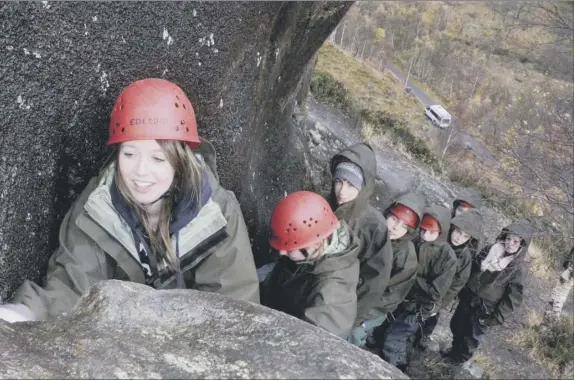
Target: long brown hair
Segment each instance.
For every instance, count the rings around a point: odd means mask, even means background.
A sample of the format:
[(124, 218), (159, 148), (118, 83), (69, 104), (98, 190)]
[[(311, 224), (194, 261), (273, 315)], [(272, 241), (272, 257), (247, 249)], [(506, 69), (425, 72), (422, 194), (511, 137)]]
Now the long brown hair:
[(145, 207), (133, 198), (120, 172), (118, 165), (119, 153), (120, 149), (117, 150), (115, 180), (120, 194), (126, 203), (135, 213), (149, 237), (151, 249), (158, 259), (158, 270), (170, 270), (175, 271), (179, 269), (179, 261), (170, 236), (169, 227), (173, 209), (180, 202), (199, 203), (201, 199), (202, 175), (199, 162), (187, 143), (170, 140), (156, 140), (165, 154), (167, 160), (174, 169), (174, 177), (172, 185), (168, 190), (160, 210), (158, 223), (155, 230), (151, 224)]

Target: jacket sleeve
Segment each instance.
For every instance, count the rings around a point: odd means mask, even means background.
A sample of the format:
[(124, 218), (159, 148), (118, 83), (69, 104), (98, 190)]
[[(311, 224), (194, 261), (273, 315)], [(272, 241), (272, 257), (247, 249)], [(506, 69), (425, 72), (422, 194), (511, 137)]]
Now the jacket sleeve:
[(413, 245), (409, 242), (408, 246), (410, 259), (405, 263), (405, 267), (398, 271), (390, 278), (389, 283), (380, 300), (371, 310), (365, 319), (374, 319), (386, 315), (391, 312), (393, 312), (406, 297), (417, 278), (417, 264), (416, 253)]
[(386, 225), (382, 226), (379, 225), (372, 235), (371, 239), (365, 239), (365, 237), (361, 237), (363, 244), (367, 243), (366, 252), (371, 253), (369, 259), (360, 265), (360, 275), (363, 282), (357, 292), (358, 300), (358, 309), (357, 311), (358, 321), (365, 318), (366, 314), (374, 307), (381, 298), (388, 285), (390, 279), (393, 262), (393, 256), (392, 247), (388, 235), (388, 230)]
[(503, 324), (508, 317), (520, 306), (523, 300), (523, 273), (522, 268), (517, 267), (506, 287), (506, 289), (503, 298), (498, 303), (490, 316), (492, 318), (499, 324)]
[(443, 308), (447, 306), (452, 302), (467, 282), (470, 276), (471, 272), (472, 262), (472, 258), (470, 253), (468, 249), (465, 249), (462, 260), (457, 264), (457, 268), (452, 282), (446, 294), (443, 298), (442, 303)]
[(358, 258), (350, 267), (340, 270), (323, 274), (312, 290), (307, 300), (308, 305), (304, 313), (304, 320), (312, 324), (322, 328), (344, 339), (346, 339), (350, 333), (357, 315), (357, 298), (356, 289), (358, 281), (359, 269)]
[[(74, 223), (78, 214), (83, 211), (83, 202), (77, 201), (65, 216), (61, 225), (59, 233), (59, 247), (48, 261), (47, 276), (43, 288), (32, 281), (26, 280), (18, 290), (12, 302), (25, 304), (34, 314), (37, 320), (43, 320), (55, 317), (70, 310), (89, 287), (102, 280), (109, 279), (107, 256), (92, 239), (88, 236)], [(90, 184), (81, 196), (88, 196), (91, 191)]]
[(424, 278), (420, 276), (417, 276), (417, 284), (426, 294), (429, 298), (429, 305), (422, 305), (424, 306), (432, 308), (432, 310), (425, 310), (430, 313), (439, 307), (441, 304), (442, 299), (448, 290), (452, 282), (457, 266), (456, 257), (450, 248), (443, 247), (441, 250), (441, 256), (432, 264), (432, 278)]
[[(226, 230), (229, 237), (213, 248), (213, 252), (197, 267), (195, 274), (196, 289), (202, 291), (216, 292), (234, 299), (259, 303), (260, 299), (258, 278), (246, 226), (238, 203), (233, 193), (222, 188), (218, 191), (225, 191), (226, 200), (223, 204), (222, 210), (227, 220)], [(221, 206), (222, 202), (217, 201)]]

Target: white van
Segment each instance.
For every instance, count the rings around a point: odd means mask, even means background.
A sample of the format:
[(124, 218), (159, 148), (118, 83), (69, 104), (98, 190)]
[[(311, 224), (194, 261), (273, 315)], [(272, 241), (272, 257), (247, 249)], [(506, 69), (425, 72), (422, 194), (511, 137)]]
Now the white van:
[(426, 107), (425, 108), (425, 114), (431, 121), (435, 125), (442, 128), (446, 128), (450, 126), (451, 122), (451, 115), (447, 112), (445, 108), (440, 105), (431, 105)]

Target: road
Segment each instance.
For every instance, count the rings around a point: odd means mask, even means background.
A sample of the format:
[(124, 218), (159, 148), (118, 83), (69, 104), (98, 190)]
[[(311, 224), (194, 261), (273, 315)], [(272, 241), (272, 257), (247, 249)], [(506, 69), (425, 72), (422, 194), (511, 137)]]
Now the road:
[[(457, 129), (455, 115), (451, 114), (452, 118), (451, 126), (454, 130), (452, 138), (452, 143), (457, 142), (471, 150), (476, 154), (479, 159), (490, 166), (497, 166), (498, 162), (489, 149), (485, 146), (477, 139), (463, 130), (459, 126)], [(435, 104), (440, 104), (440, 102), (434, 100), (412, 82), (409, 82), (408, 86), (410, 87), (412, 93), (422, 104), (424, 106)], [(406, 77), (399, 68), (391, 64), (386, 64), (384, 68), (397, 77), (404, 85)], [(424, 112), (423, 108), (421, 106), (421, 112)]]

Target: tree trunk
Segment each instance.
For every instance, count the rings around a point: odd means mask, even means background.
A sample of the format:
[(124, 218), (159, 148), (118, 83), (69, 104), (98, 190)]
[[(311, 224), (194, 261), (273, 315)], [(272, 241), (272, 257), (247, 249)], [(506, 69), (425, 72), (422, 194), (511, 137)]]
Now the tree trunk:
[(445, 146), (441, 156), (441, 161), (443, 161), (448, 148), (450, 144), (454, 129), (454, 126), (451, 125), (449, 135)]
[[(415, 43), (415, 53), (412, 58), (411, 61), (405, 82), (404, 88), (406, 89), (408, 85), (408, 81), (410, 76), (410, 74), (414, 59), (415, 59), (417, 47), (416, 46), (416, 41)], [(417, 22), (417, 27), (415, 37), (415, 42), (418, 35), (420, 23), (420, 19), (418, 23)]]
[(329, 39), (330, 42), (334, 44), (336, 43), (335, 39), (338, 29), (339, 25), (338, 24), (334, 31), (330, 34)]
[(475, 89), (481, 73), (481, 72), (480, 68), (477, 72), (473, 85), (472, 89), (470, 93), (469, 101), (471, 100), (474, 94)]
[(363, 57), (366, 44), (367, 40), (365, 38), (365, 41), (364, 41), (361, 53), (360, 60), (363, 61)]
[(353, 55), (356, 56), (355, 45), (356, 47), (356, 38), (358, 34), (358, 27), (357, 27), (353, 36), (349, 51), (353, 52)]

